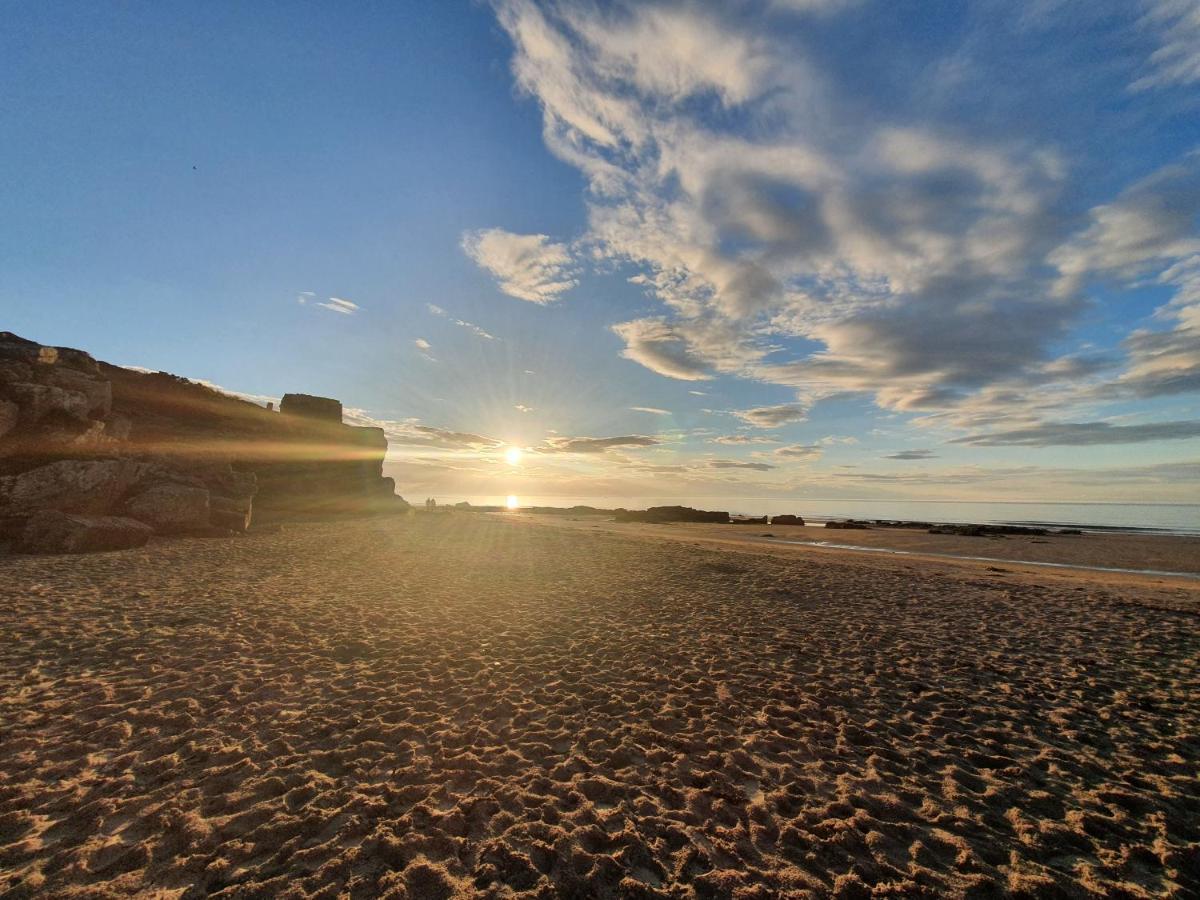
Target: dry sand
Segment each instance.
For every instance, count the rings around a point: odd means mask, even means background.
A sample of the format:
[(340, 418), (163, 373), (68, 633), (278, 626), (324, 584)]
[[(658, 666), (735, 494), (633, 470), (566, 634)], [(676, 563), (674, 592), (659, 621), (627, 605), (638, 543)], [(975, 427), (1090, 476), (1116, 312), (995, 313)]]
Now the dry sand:
[(403, 519), (297, 526), (275, 536), (160, 542), (141, 550), (76, 558), (0, 558), (0, 896), (420, 897), (485, 896), (769, 897), (882, 894), (1076, 896), (1196, 896), (1200, 891), (1200, 652), (1195, 583), (1105, 583), (1096, 579), (758, 544), (690, 546), (676, 529), (668, 539), (504, 516), (420, 515)]

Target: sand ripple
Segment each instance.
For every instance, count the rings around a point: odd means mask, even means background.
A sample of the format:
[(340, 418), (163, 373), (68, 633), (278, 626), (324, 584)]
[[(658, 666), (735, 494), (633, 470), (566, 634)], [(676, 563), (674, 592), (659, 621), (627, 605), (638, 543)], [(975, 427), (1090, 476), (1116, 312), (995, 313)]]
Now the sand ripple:
[(296, 527), (274, 536), (158, 543), (142, 550), (88, 557), (0, 559), (0, 897), (201, 897), (854, 897), (875, 894), (1190, 897), (1200, 893), (1200, 647), (1194, 615), (1119, 603), (1093, 592), (926, 572), (908, 566), (783, 559), (507, 523), (479, 516), (423, 516), (399, 520)]

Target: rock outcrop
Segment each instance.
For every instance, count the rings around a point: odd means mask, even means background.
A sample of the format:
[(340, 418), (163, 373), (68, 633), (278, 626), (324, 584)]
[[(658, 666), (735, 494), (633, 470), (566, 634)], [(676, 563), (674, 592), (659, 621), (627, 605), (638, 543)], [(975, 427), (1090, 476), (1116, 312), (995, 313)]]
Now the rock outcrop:
[(855, 520), (846, 520), (844, 521), (827, 521), (824, 526), (828, 529), (851, 530), (868, 530), (870, 527), (867, 523)]
[(770, 525), (781, 525), (804, 526), (806, 521), (801, 516), (789, 514), (781, 514), (771, 518)]
[(681, 506), (651, 507), (643, 511), (619, 509), (614, 511), (614, 519), (618, 522), (638, 522), (661, 523), (680, 522), (703, 523), (729, 523), (730, 517), (728, 511), (707, 511)]
[(768, 524), (768, 517), (764, 515), (760, 517), (746, 516), (735, 516), (730, 518), (731, 524), (752, 525), (764, 525)]
[(382, 429), (343, 425), (340, 401), (300, 394), (285, 395), (279, 413), (166, 373), (145, 373), (105, 364), (78, 350), (46, 346), (0, 331), (0, 541), (31, 552), (77, 552), (137, 545), (143, 530), (121, 524), (132, 520), (160, 534), (208, 534), (246, 531), (254, 521), (318, 515), (357, 515), (408, 508), (381, 469), (388, 444)]

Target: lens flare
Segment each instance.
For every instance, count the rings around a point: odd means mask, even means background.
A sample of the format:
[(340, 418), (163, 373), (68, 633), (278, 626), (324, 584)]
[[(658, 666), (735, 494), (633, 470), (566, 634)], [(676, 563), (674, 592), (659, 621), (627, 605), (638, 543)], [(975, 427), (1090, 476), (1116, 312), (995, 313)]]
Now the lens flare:
[(523, 454), (522, 450), (517, 447), (510, 447), (505, 452), (505, 459), (508, 464), (514, 466), (519, 464), (522, 458)]

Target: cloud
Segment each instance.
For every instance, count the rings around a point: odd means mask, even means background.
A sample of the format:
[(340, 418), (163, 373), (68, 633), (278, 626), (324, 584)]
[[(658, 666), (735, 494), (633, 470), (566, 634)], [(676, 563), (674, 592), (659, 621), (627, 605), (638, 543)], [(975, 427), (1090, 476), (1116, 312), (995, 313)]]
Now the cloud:
[[(808, 16), (799, 32), (759, 12), (830, 13), (855, 4), (812, 0), (702, 5), (492, 0), (501, 25), (513, 41), (513, 77), (541, 109), (545, 145), (586, 179), (588, 231), (580, 240), (599, 270), (634, 273), (627, 279), (645, 293), (650, 308), (612, 326), (623, 357), (665, 377), (696, 383), (727, 375), (795, 389), (797, 403), (734, 412), (745, 422), (765, 429), (803, 420), (812, 405), (829, 398), (860, 394), (884, 411), (910, 414), (921, 427), (955, 430), (972, 447), (988, 435), (1034, 431), (1101, 417), (1103, 403), (1200, 391), (1200, 253), (1195, 230), (1200, 207), (1200, 167), (1193, 153), (1080, 216), (1069, 159), (1032, 133), (959, 123), (920, 104), (872, 110), (870, 91), (840, 79), (840, 66), (817, 67), (809, 49), (829, 20)], [(1175, 297), (1113, 350), (1071, 347), (1070, 337), (1094, 299), (1087, 292), (1098, 281), (1171, 288)], [(1145, 32), (1161, 39), (1144, 87), (1191, 83), (1192, 30), (1200, 26), (1197, 0), (1146, 0)], [(973, 99), (947, 95), (941, 104)]]
[(335, 297), (331, 297), (325, 302), (320, 302), (315, 305), (343, 315), (353, 315), (359, 312), (361, 308), (355, 303), (351, 301)]
[(1154, 33), (1158, 46), (1149, 58), (1148, 72), (1133, 82), (1131, 89), (1137, 91), (1158, 88), (1189, 85), (1200, 81), (1200, 0), (1144, 0), (1147, 10), (1141, 21), (1143, 27)]
[(719, 469), (741, 469), (759, 471), (768, 471), (774, 469), (775, 466), (760, 462), (755, 462), (731, 460), (710, 460), (707, 464), (708, 468)]
[(773, 452), (774, 455), (791, 460), (813, 460), (818, 459), (824, 454), (824, 449), (819, 445), (803, 445), (797, 444), (776, 448)]
[(952, 443), (974, 446), (1026, 446), (1037, 447), (1060, 446), (1079, 446), (1138, 443), (1162, 440), (1176, 440), (1200, 437), (1200, 420), (1186, 420), (1134, 425), (1115, 425), (1108, 422), (1064, 423), (1044, 423), (1027, 428), (965, 436), (951, 440)]
[(634, 407), (630, 407), (631, 410), (645, 413), (666, 416), (673, 414), (668, 410), (659, 408), (636, 406)]
[(579, 437), (555, 437), (547, 439), (544, 445), (533, 449), (538, 452), (549, 453), (565, 453), (586, 454), (601, 453), (614, 448), (638, 448), (658, 445), (661, 441), (645, 436), (621, 436), (605, 438)]
[(478, 326), (470, 322), (451, 316), (446, 310), (439, 306), (430, 303), (425, 305), (431, 314), (442, 318), (446, 318), (454, 324), (472, 332), (477, 336), (487, 340), (499, 340), (495, 336)]
[(937, 455), (930, 450), (924, 449), (916, 449), (912, 450), (906, 450), (884, 456), (883, 459), (900, 460), (923, 460), (937, 458)]
[(528, 413), (534, 411), (534, 408), (523, 404), (517, 404), (513, 407), (518, 411), (524, 413)]
[(348, 424), (371, 426), (382, 428), (390, 444), (401, 446), (414, 446), (453, 451), (487, 451), (502, 446), (506, 442), (472, 433), (456, 431), (433, 426), (424, 425), (413, 419), (400, 421), (376, 419), (361, 409), (345, 408), (344, 419)]
[(683, 333), (669, 325), (663, 318), (646, 318), (613, 325), (612, 330), (627, 344), (621, 355), (659, 374), (676, 379), (694, 381), (711, 379), (710, 364), (693, 353)]
[(296, 300), (299, 305), (306, 305), (310, 299), (311, 299), (315, 296), (314, 292), (308, 291), (302, 291), (297, 294)]
[(462, 246), (467, 255), (478, 265), (491, 273), (497, 279), (500, 290), (512, 297), (539, 304), (549, 304), (578, 284), (572, 276), (572, 257), (566, 245), (553, 242), (548, 236), (540, 234), (526, 235), (517, 234), (496, 228), (468, 232), (462, 236)]
[[(601, 13), (590, 3), (496, 0), (500, 21), (513, 40), (517, 83), (539, 101), (549, 149), (582, 172), (590, 184), (588, 243), (599, 260), (635, 267), (634, 281), (663, 306), (661, 313), (616, 324), (625, 357), (667, 377), (697, 382), (721, 372), (800, 388), (813, 399), (847, 391), (871, 393), (885, 409), (936, 409), (1041, 362), (1083, 309), (1076, 297), (1047, 297), (1044, 258), (1058, 242), (1056, 204), (1065, 168), (1051, 149), (1015, 143), (990, 143), (969, 135), (866, 117), (839, 118), (850, 99), (809, 63), (802, 47), (730, 5), (716, 7), (616, 4)], [(801, 356), (779, 360), (778, 336), (809, 347)], [(810, 11), (838, 4), (809, 2), (798, 5)]]
[(785, 404), (773, 406), (761, 407), (734, 411), (733, 415), (753, 426), (763, 428), (776, 428), (788, 424), (804, 421), (807, 417), (807, 408), (798, 404)]
[(418, 349), (422, 356), (430, 361), (436, 361), (433, 355), (431, 345), (425, 338), (418, 338), (413, 341), (414, 346)]

